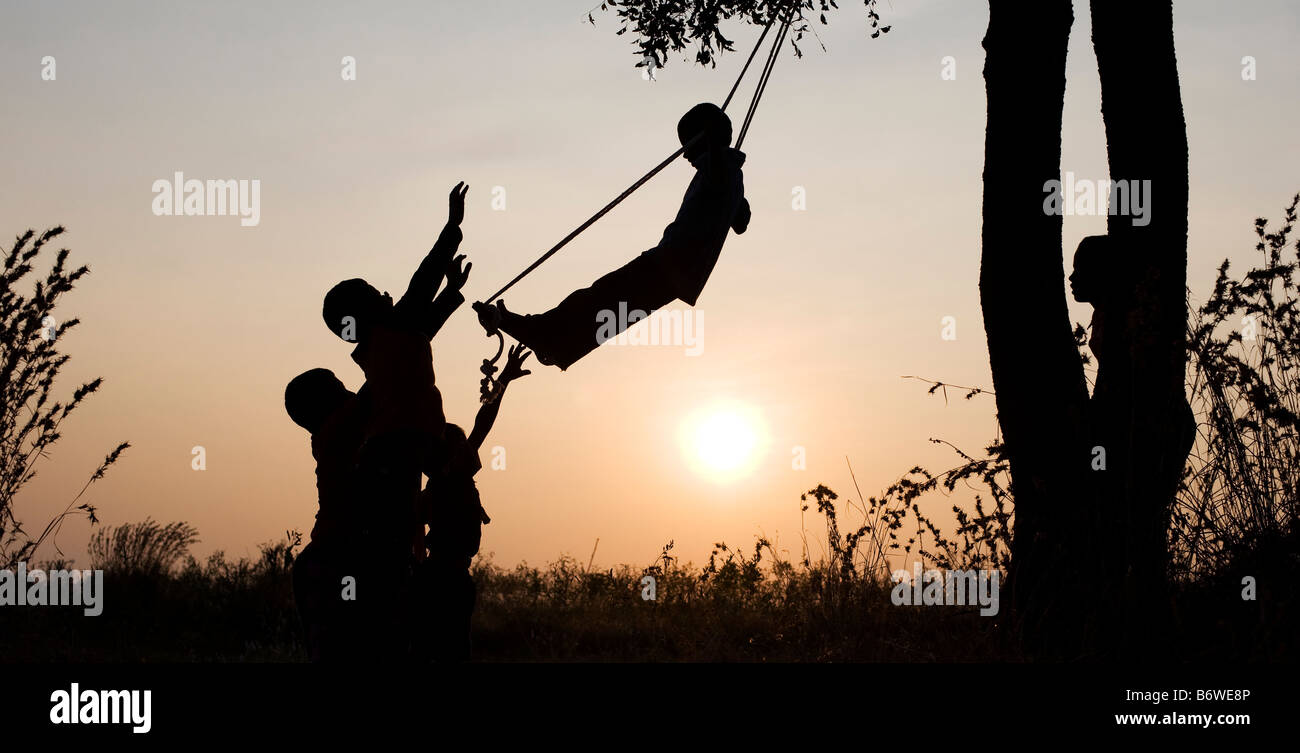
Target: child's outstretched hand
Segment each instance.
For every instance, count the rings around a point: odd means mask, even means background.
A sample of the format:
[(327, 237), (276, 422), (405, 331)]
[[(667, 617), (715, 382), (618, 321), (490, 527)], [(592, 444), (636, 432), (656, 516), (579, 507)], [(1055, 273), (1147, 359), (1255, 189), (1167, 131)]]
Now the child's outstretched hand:
[(459, 227), (464, 218), (465, 204), (465, 197), (468, 191), (468, 186), (462, 180), (452, 189), (449, 195), (449, 201), (448, 224), (454, 226)]
[(472, 268), (472, 263), (465, 264), (466, 255), (462, 254), (454, 258), (446, 273), (447, 289), (459, 291), (463, 288), (467, 281), (470, 271)]
[(510, 348), (507, 361), (497, 381), (503, 385), (518, 378), (531, 374), (531, 371), (522, 369), (524, 361), (533, 354), (522, 344), (518, 344)]

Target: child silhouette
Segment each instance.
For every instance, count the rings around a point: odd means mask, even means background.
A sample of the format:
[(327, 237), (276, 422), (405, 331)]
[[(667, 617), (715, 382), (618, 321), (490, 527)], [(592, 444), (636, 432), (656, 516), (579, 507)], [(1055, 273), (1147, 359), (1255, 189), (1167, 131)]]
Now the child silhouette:
[(530, 354), (520, 344), (510, 349), (506, 365), (499, 378), (496, 399), (480, 407), (472, 430), (467, 437), (461, 427), (448, 423), (444, 434), (447, 450), (447, 460), (440, 475), (432, 478), (421, 496), (421, 517), (429, 526), (429, 531), (421, 545), (428, 547), (428, 557), (417, 569), (421, 623), (429, 632), (427, 636), (415, 636), (414, 649), (419, 659), (446, 662), (468, 661), (470, 650), (470, 622), (476, 599), (476, 588), (469, 570), (473, 558), (479, 551), (482, 525), (491, 522), (482, 506), (474, 477), (482, 467), (479, 452), (495, 421), (508, 384), (532, 372), (521, 368)]
[[(430, 341), (456, 308), (465, 300), (460, 292), (473, 265), (461, 266), (465, 256), (453, 257), (463, 237), (460, 228), (464, 215), (464, 202), (468, 187), (458, 182), (449, 195), (449, 218), (434, 246), (419, 265), (401, 299), (394, 303), (388, 293), (381, 293), (363, 279), (349, 279), (335, 285), (325, 296), (322, 314), (329, 329), (345, 341), (357, 343), (351, 357), (361, 367), (374, 394), (372, 412), (364, 431), (366, 440), (388, 433), (439, 431), (444, 421), (441, 397), (435, 385)], [(448, 284), (442, 293), (435, 296), (444, 278)]]
[(499, 329), (533, 350), (541, 363), (567, 368), (601, 344), (636, 322), (609, 314), (623, 310), (647, 316), (678, 298), (694, 306), (720, 255), (729, 229), (744, 234), (750, 219), (750, 209), (744, 194), (742, 169), (746, 155), (730, 147), (732, 132), (730, 120), (716, 105), (705, 103), (694, 107), (678, 121), (678, 137), (685, 148), (684, 155), (696, 170), (674, 222), (667, 227), (659, 244), (620, 268), (595, 281), (590, 287), (574, 292), (553, 309), (538, 315), (523, 315), (509, 311), (502, 300), (494, 306), (481, 303), (473, 304), (482, 325), (491, 335)]
[[(294, 560), (292, 578), (295, 602), (304, 628), (309, 659), (322, 662), (397, 661), (403, 658), (408, 642), (392, 640), (407, 621), (405, 610), (407, 588), (402, 553), (391, 549), (390, 542), (371, 526), (368, 508), (377, 502), (368, 493), (368, 484), (357, 468), (356, 456), (362, 442), (361, 431), (368, 401), (367, 388), (353, 394), (330, 370), (317, 368), (296, 376), (285, 389), (285, 406), (293, 421), (311, 433), (311, 446), (316, 468), (319, 507), (308, 543)], [(343, 579), (351, 577), (355, 593), (351, 599), (342, 598)]]
[[(356, 344), (351, 357), (364, 371), (369, 402), (361, 431), (362, 444), (357, 454), (358, 471), (368, 482), (366, 493), (380, 502), (367, 508), (369, 526), (385, 539), (382, 550), (411, 553), (410, 538), (416, 519), (421, 472), (435, 476), (442, 463), (444, 418), (441, 395), (435, 384), (430, 341), (464, 299), (460, 292), (473, 265), (464, 264), (464, 256), (452, 258), (462, 238), (460, 226), (464, 216), (464, 202), (468, 187), (459, 182), (450, 192), (448, 221), (434, 246), (416, 270), (403, 296), (396, 303), (360, 278), (341, 282), (327, 293), (322, 312), (326, 325), (342, 339)], [(444, 278), (447, 284), (440, 294), (438, 289)]]

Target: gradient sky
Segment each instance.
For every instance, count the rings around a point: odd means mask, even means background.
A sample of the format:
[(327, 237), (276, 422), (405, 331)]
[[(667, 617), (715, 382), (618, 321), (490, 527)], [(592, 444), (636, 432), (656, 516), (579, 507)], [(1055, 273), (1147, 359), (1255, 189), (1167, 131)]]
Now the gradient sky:
[[(93, 271), (55, 314), (84, 322), (65, 341), (64, 391), (101, 374), (106, 386), (79, 410), (19, 502), (20, 518), (37, 530), (74, 496), (105, 452), (124, 439), (134, 446), (89, 496), (107, 525), (144, 519), (190, 521), (202, 534), (194, 553), (248, 554), (288, 529), (309, 530), (316, 507), (308, 436), (283, 413), (283, 385), (307, 367), (329, 366), (355, 389), (362, 375), (319, 319), (321, 296), (337, 280), (358, 276), (398, 292), (446, 220), (446, 190), (462, 178), (471, 184), (462, 250), (475, 262), (466, 295), (482, 299), (676, 147), (675, 121), (691, 104), (723, 98), (759, 30), (732, 26), (738, 51), (710, 70), (677, 57), (649, 83), (611, 15), (587, 25), (584, 2), (4, 2), (0, 9), (1, 232), (67, 225), (64, 244)], [(977, 292), (985, 104), (982, 71), (987, 5), (975, 0), (891, 0), (879, 9), (891, 33), (871, 41), (861, 4), (847, 3), (804, 46), (805, 58), (782, 57), (747, 142), (746, 185), (754, 216), (748, 235), (730, 238), (703, 297), (704, 351), (694, 358), (677, 348), (605, 347), (564, 373), (545, 367), (512, 387), (489, 444), (506, 448), (506, 470), (483, 470), (478, 481), (492, 521), (482, 547), (501, 564), (550, 561), (565, 552), (600, 565), (649, 563), (669, 539), (683, 558), (702, 561), (716, 540), (747, 547), (763, 533), (796, 558), (800, 548), (799, 494), (820, 483), (849, 493), (848, 456), (864, 493), (874, 494), (915, 463), (939, 470), (954, 465), (951, 452), (926, 440), (940, 436), (974, 453), (995, 435), (992, 398), (944, 401), (904, 374), (988, 387), (991, 382)], [(1255, 216), (1275, 217), (1300, 186), (1298, 8), (1286, 1), (1232, 3), (1175, 2), (1175, 30), (1191, 154), (1190, 285), (1202, 297), (1221, 258), (1251, 259)], [(690, 168), (678, 162), (505, 297), (515, 310), (539, 311), (654, 244), (677, 208)], [(1105, 179), (1105, 146), (1086, 3), (1076, 2), (1065, 113), (1063, 172)], [(679, 437), (684, 421), (726, 402), (760, 415), (766, 441), (751, 474), (727, 481), (696, 473)], [(192, 178), (261, 180), (261, 223), (245, 229), (235, 217), (155, 217), (151, 184), (178, 171)], [(450, 420), (469, 425), (477, 407), (478, 364), (493, 349), (466, 306), (435, 341), (435, 366)], [(1065, 218), (1065, 247), (1106, 227), (1100, 216)], [(59, 544), (80, 558), (90, 529), (80, 520), (65, 527)], [(357, 58), (357, 81), (340, 80), (340, 58)], [(1241, 80), (1241, 58), (1257, 59), (1258, 81)], [(57, 81), (41, 81), (41, 58), (57, 59)], [(957, 318), (957, 340), (939, 338), (944, 316)], [(190, 469), (195, 445), (206, 447), (207, 471)], [(506, 189), (507, 211), (491, 210), (492, 187)], [(957, 59), (956, 81), (939, 77), (945, 55)], [(794, 446), (807, 448), (807, 470), (792, 469)], [(806, 189), (807, 211), (791, 209), (795, 186)], [(1087, 322), (1089, 310), (1071, 303), (1074, 320)], [(952, 503), (935, 497), (928, 508), (938, 514)]]

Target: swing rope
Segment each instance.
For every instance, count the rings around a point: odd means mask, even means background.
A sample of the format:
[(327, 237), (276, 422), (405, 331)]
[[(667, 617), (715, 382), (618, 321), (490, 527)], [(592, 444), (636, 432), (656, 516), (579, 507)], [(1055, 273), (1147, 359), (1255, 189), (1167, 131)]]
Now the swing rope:
[[(702, 131), (648, 172), (587, 220), (561, 240), (484, 302), (489, 305), (537, 268), (660, 172), (704, 136)], [(776, 60), (792, 19), (783, 21), (756, 88), (736, 144), (737, 150), (741, 146)], [(769, 31), (779, 16), (779, 12), (773, 14), (736, 80), (721, 109), (726, 110)]]
[(761, 74), (744, 121), (738, 135), (735, 148), (739, 150), (743, 143), (760, 101), (769, 81), (792, 20), (787, 20), (783, 24), (773, 45), (764, 69)]
[(737, 91), (758, 51), (762, 46), (764, 40), (770, 30), (776, 19), (778, 14), (774, 14), (765, 27), (740, 72), (723, 103), (720, 108), (725, 112), (731, 101)]

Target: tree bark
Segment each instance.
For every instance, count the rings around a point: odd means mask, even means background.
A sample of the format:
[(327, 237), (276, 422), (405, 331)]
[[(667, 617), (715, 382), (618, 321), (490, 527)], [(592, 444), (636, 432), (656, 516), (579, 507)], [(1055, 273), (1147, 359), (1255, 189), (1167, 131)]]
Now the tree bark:
[(1070, 0), (1040, 0), (1031, 4), (990, 0), (990, 21), (984, 42), (987, 103), (980, 294), (999, 420), (1011, 471), (1016, 515), (1008, 589), (1013, 612), (1030, 644), (1055, 646), (1056, 654), (1069, 639), (1061, 633), (1080, 616), (1070, 582), (1071, 575), (1087, 569), (1082, 561), (1069, 561), (1080, 511), (1086, 510), (1085, 474), (1089, 458), (1084, 427), (1088, 401), (1087, 389), (1067, 310), (1062, 255), (1062, 216), (1044, 210), (1047, 181), (1059, 180), (1066, 55), (1073, 14)]
[(1099, 365), (1098, 384), (1106, 384), (1105, 394), (1093, 395), (1099, 440), (1109, 445), (1104, 500), (1119, 512), (1123, 535), (1110, 551), (1110, 581), (1124, 617), (1121, 649), (1145, 655), (1158, 646), (1166, 598), (1167, 532), (1171, 507), (1195, 432), (1186, 398), (1186, 281), (1189, 177), (1186, 127), (1180, 93), (1169, 0), (1128, 3), (1092, 0), (1093, 44), (1099, 67), (1110, 176), (1113, 181), (1127, 181), (1129, 190), (1149, 179), (1148, 225), (1136, 225), (1133, 217), (1111, 211), (1107, 232), (1124, 257), (1115, 275), (1131, 288), (1118, 310), (1122, 343), (1112, 360)]

